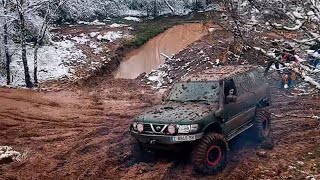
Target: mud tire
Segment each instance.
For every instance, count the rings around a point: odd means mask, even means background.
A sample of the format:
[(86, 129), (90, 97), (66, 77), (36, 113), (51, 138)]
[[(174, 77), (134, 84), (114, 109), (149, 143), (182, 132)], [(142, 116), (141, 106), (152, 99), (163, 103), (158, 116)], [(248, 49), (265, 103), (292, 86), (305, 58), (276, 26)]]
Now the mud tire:
[(257, 109), (256, 112), (253, 122), (253, 125), (252, 130), (256, 137), (255, 139), (259, 142), (261, 143), (270, 138), (271, 130), (271, 116), (269, 112), (265, 110), (261, 109)]
[(196, 172), (201, 173), (207, 175), (214, 175), (220, 172), (225, 168), (227, 163), (227, 159), (228, 145), (226, 139), (222, 135), (215, 133), (207, 133), (195, 148), (192, 153), (192, 157), (191, 158), (195, 173)]

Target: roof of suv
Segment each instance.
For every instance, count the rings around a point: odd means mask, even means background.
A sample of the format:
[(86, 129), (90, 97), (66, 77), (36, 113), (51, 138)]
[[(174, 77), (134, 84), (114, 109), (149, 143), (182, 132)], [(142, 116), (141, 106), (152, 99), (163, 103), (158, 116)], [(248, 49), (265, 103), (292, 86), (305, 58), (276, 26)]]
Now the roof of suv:
[(182, 83), (183, 82), (194, 81), (217, 81), (231, 77), (232, 77), (237, 74), (249, 71), (255, 68), (255, 66), (247, 65), (241, 65), (239, 66), (221, 66), (206, 70), (202, 72), (194, 73), (196, 74), (191, 74), (181, 78)]

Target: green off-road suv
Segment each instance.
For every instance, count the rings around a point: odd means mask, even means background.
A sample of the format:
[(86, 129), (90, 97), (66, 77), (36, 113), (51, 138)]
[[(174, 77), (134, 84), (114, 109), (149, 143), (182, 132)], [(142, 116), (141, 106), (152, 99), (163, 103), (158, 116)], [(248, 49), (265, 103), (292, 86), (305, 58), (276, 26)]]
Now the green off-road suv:
[(257, 67), (249, 66), (222, 66), (196, 74), (182, 78), (180, 82), (174, 84), (167, 96), (163, 104), (152, 108), (135, 118), (134, 122), (130, 126), (130, 132), (140, 145), (149, 148), (163, 148), (169, 150), (184, 145), (189, 144), (193, 148), (192, 157), (192, 161), (195, 171), (206, 174), (215, 174), (222, 170), (226, 165), (228, 149), (228, 142), (236, 136), (248, 129), (251, 129), (258, 140), (262, 141), (269, 137), (270, 133), (270, 116), (265, 107), (270, 106), (270, 94), (269, 89)]

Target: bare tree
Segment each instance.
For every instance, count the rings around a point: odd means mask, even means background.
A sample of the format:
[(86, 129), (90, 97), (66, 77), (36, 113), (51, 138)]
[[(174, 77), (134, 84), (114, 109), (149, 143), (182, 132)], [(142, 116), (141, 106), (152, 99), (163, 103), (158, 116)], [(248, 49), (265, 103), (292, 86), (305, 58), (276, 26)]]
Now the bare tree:
[(153, 2), (153, 16), (156, 16), (154, 17), (158, 16), (158, 2), (159, 1), (155, 0)]
[(38, 85), (38, 74), (37, 76), (38, 70), (38, 51), (41, 43), (43, 43), (43, 40), (50, 24), (52, 20), (52, 18), (57, 12), (61, 6), (67, 2), (67, 0), (59, 0), (58, 4), (55, 8), (51, 9), (51, 3), (53, 2), (48, 1), (46, 7), (46, 14), (45, 14), (43, 22), (40, 28), (35, 41), (34, 44), (34, 84), (37, 85)]
[(2, 4), (4, 13), (4, 24), (3, 26), (4, 30), (3, 41), (5, 54), (6, 62), (6, 71), (7, 81), (7, 85), (9, 85), (11, 81), (10, 74), (10, 68), (11, 58), (9, 54), (8, 39), (8, 26), (7, 17), (6, 17), (8, 14), (8, 2), (6, 0), (2, 0)]
[[(38, 84), (38, 74), (37, 76), (38, 68), (38, 51), (43, 41), (47, 34), (49, 26), (52, 21), (53, 17), (59, 9), (67, 0), (15, 0), (11, 5), (10, 9), (12, 14), (10, 15), (11, 21), (16, 23), (19, 28), (18, 30), (20, 39), (21, 53), (21, 57), (23, 64), (26, 87), (30, 88)], [(30, 74), (29, 69), (27, 55), (27, 38), (28, 40), (26, 23), (33, 20), (32, 15), (38, 14), (40, 9), (46, 9), (41, 26), (37, 30), (35, 34), (34, 47), (34, 83), (32, 83)], [(10, 84), (10, 70), (9, 70), (11, 58), (9, 51), (8, 46), (5, 46), (7, 63), (6, 62), (7, 70), (7, 83)], [(4, 25), (4, 31), (7, 33), (4, 33), (4, 44), (8, 44), (8, 21)], [(4, 7), (4, 9), (8, 10), (8, 0), (1, 0)], [(5, 10), (5, 14), (8, 12)], [(7, 15), (3, 16), (7, 18)]]
[(25, 82), (27, 87), (29, 88), (33, 87), (33, 84), (30, 77), (28, 64), (27, 57), (27, 53), (26, 40), (27, 32), (25, 24), (25, 9), (23, 8), (24, 2), (25, 4), (24, 0), (16, 0), (17, 10), (19, 18), (20, 37), (20, 41), (22, 53), (22, 59), (24, 68)]

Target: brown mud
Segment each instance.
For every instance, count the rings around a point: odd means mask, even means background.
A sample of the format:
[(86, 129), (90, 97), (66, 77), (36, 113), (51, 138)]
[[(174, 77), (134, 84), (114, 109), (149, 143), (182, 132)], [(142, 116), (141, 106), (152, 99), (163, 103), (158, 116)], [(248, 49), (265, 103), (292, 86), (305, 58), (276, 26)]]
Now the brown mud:
[[(147, 155), (143, 157), (138, 156), (135, 149), (135, 141), (129, 136), (128, 127), (134, 117), (152, 104), (156, 98), (150, 90), (135, 86), (135, 83), (123, 82), (104, 84), (108, 88), (96, 87), (96, 91), (75, 93), (64, 91), (58, 92), (42, 93), (25, 90), (0, 89), (0, 144), (12, 146), (17, 150), (27, 154), (26, 159), (8, 164), (0, 165), (0, 179), (134, 179), (209, 179), (213, 177), (194, 174), (187, 153), (178, 155), (170, 152), (156, 155)], [(305, 161), (305, 167), (314, 167), (312, 163), (319, 157), (312, 157), (309, 153), (316, 153), (320, 142), (319, 121), (306, 118), (285, 117), (283, 118), (274, 118), (272, 123), (275, 146), (274, 150), (266, 150), (266, 157), (261, 157), (257, 155), (262, 149), (250, 139), (250, 135), (242, 135), (231, 142), (231, 149), (227, 168), (220, 174), (214, 177), (218, 179), (285, 179), (291, 176), (295, 179), (303, 179), (308, 175), (289, 169), (298, 161)], [(320, 96), (308, 97), (288, 98), (280, 91), (273, 89), (274, 101), (271, 111), (276, 114), (292, 114), (304, 116), (320, 113)], [(312, 171), (308, 168), (309, 172), (316, 176), (316, 171)]]

